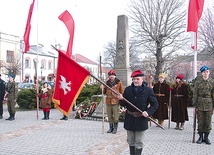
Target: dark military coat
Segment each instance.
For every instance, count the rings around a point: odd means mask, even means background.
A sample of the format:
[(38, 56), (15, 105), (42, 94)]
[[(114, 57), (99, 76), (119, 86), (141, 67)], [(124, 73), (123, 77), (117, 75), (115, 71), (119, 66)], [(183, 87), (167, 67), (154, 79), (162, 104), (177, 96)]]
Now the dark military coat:
[[(152, 89), (148, 87), (143, 85), (141, 86), (139, 91), (137, 92), (135, 91), (135, 87), (133, 83), (132, 82), (131, 86), (126, 87), (123, 96), (124, 98), (131, 102), (131, 103), (142, 111), (146, 111), (149, 115), (150, 117), (156, 111), (158, 107), (158, 103), (155, 95)], [(127, 112), (126, 111), (124, 123), (124, 127), (126, 130), (135, 131), (143, 131), (148, 129), (148, 118), (142, 117), (144, 116), (136, 117), (135, 117)], [(125, 100), (120, 100), (119, 103), (122, 106), (126, 106), (127, 110), (131, 111), (132, 112), (138, 112), (136, 109), (129, 104), (124, 101)], [(149, 103), (151, 105), (148, 107)]]
[(9, 82), (11, 81), (9, 81), (6, 86), (6, 92), (8, 92), (9, 93), (7, 98), (9, 98), (6, 100), (10, 101), (13, 101), (17, 99), (18, 89), (18, 87), (16, 83), (14, 82), (16, 81)]
[(168, 119), (168, 111), (169, 95), (170, 91), (169, 90), (169, 85), (165, 82), (162, 83), (158, 82), (155, 84), (154, 85), (153, 89), (158, 101), (158, 107), (157, 111), (153, 114), (153, 118), (160, 119), (158, 120), (163, 120)]
[(4, 98), (5, 92), (5, 81), (0, 78), (0, 102), (2, 102)]
[(174, 122), (184, 122), (189, 120), (188, 117), (188, 113), (187, 108), (189, 101), (189, 90), (187, 84), (181, 81), (180, 84), (176, 85), (174, 85), (172, 92), (172, 113), (171, 120)]

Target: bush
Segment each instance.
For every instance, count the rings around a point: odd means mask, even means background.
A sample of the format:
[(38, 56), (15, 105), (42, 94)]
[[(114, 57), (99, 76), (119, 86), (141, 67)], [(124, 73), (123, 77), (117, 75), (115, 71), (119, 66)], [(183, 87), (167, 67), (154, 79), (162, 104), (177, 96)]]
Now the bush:
[(32, 89), (23, 89), (18, 93), (17, 102), (18, 106), (23, 109), (35, 109), (36, 107), (36, 90)]
[(76, 103), (77, 105), (86, 100), (91, 100), (91, 96), (101, 94), (100, 84), (98, 83), (99, 84), (88, 85), (90, 84), (85, 84), (85, 85), (82, 90), (79, 96), (76, 101)]

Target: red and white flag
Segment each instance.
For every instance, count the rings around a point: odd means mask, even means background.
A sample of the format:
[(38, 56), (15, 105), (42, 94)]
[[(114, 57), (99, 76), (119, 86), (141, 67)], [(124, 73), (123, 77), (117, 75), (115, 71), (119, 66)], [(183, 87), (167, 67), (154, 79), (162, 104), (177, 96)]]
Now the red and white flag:
[(66, 10), (58, 17), (64, 24), (65, 24), (68, 30), (70, 36), (67, 48), (66, 55), (69, 55), (67, 56), (71, 57), (72, 53), (73, 40), (74, 34), (74, 28), (75, 26), (73, 18), (70, 13)]
[(85, 69), (65, 54), (59, 50), (58, 49), (59, 54), (58, 61), (58, 65), (56, 79), (54, 92), (52, 100), (54, 103), (55, 108), (59, 109), (63, 114), (67, 116), (69, 115), (71, 110), (84, 85), (88, 80), (90, 73), (90, 72)]
[(24, 45), (25, 49), (24, 47), (24, 53), (27, 53), (28, 52), (30, 47), (29, 41), (31, 26), (31, 19), (33, 11), (35, 0), (33, 0), (32, 4), (30, 6), (28, 15), (25, 31), (24, 35), (23, 39), (24, 37), (25, 47)]
[(191, 32), (191, 47), (192, 49), (196, 49), (197, 51), (197, 35), (198, 27), (198, 23), (201, 17), (203, 11), (204, 1), (205, 0), (189, 0), (188, 17), (187, 28), (187, 32)]

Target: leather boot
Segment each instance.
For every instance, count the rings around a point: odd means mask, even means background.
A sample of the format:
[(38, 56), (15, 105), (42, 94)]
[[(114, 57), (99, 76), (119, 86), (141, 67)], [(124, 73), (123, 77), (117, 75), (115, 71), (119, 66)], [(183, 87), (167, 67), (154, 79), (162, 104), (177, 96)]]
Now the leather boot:
[(141, 155), (142, 151), (142, 147), (141, 149), (135, 149), (135, 155)]
[(135, 155), (135, 146), (129, 146), (130, 150), (130, 155)]
[(47, 120), (47, 112), (43, 111), (44, 115), (44, 119), (43, 117), (42, 120)]
[(15, 119), (15, 114), (11, 114), (11, 116), (10, 121), (16, 120)]
[(10, 120), (11, 118), (11, 113), (10, 116), (6, 119), (4, 120)]
[(117, 121), (115, 124), (114, 122), (114, 127), (112, 133), (112, 134), (116, 134), (117, 133), (118, 123)]
[(66, 115), (62, 115), (64, 116), (59, 120), (68, 120), (68, 117)]
[(176, 123), (176, 125), (175, 129), (178, 130), (179, 128), (179, 123)]
[(109, 127), (110, 127), (108, 131), (107, 132), (107, 133), (111, 133), (113, 130), (113, 123), (109, 123)]
[(211, 143), (209, 139), (208, 140), (209, 132), (205, 132), (204, 141), (206, 144), (211, 145)]
[(181, 123), (181, 125), (179, 129), (182, 130), (184, 130), (184, 123)]
[(199, 132), (199, 138), (196, 142), (197, 144), (201, 144), (203, 141), (203, 132)]
[(49, 119), (49, 117), (50, 111), (46, 112), (47, 114), (47, 119)]

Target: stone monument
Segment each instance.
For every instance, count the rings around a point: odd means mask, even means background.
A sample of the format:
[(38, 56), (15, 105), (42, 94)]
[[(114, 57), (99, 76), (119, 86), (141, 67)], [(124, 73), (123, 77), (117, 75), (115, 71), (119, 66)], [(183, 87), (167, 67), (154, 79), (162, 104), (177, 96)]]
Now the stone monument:
[[(117, 26), (117, 30), (116, 49), (116, 62), (115, 69), (117, 77), (122, 81), (124, 87), (125, 87), (131, 84), (131, 80), (130, 75), (131, 75), (131, 71), (129, 67), (129, 46), (128, 23), (128, 17), (124, 15), (120, 15), (119, 17), (118, 15)], [(98, 117), (98, 118), (102, 117), (102, 113), (103, 107), (102, 100), (92, 115), (92, 117)], [(105, 102), (104, 103), (104, 115), (105, 119), (107, 118), (106, 107)], [(105, 99), (103, 100), (105, 101)]]
[(122, 82), (124, 86), (127, 86), (131, 84), (131, 77), (130, 79), (131, 72), (129, 64), (129, 41), (128, 24), (128, 17), (124, 15), (119, 15), (117, 21), (117, 30), (116, 47), (116, 58), (115, 69), (117, 76)]

